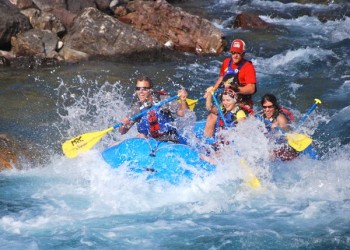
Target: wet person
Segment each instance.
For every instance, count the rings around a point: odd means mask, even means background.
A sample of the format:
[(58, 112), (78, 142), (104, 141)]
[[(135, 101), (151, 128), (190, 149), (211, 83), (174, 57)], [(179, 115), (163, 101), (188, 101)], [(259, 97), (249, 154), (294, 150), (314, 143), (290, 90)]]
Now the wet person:
[[(237, 105), (246, 107), (252, 109), (253, 105), (252, 96), (256, 91), (256, 72), (254, 67), (252, 63), (244, 58), (246, 50), (246, 46), (244, 41), (240, 39), (237, 39), (232, 42), (230, 49), (231, 57), (225, 58), (221, 65), (219, 77), (214, 84), (213, 89), (215, 91), (220, 88), (226, 88), (230, 85), (238, 96)], [(210, 112), (208, 116), (204, 132), (204, 137), (212, 137), (214, 133), (215, 123), (217, 119), (215, 112)], [(208, 92), (204, 96), (206, 99), (208, 96)]]
[(269, 131), (268, 137), (275, 142), (275, 148), (272, 152), (272, 159), (280, 159), (284, 161), (288, 160), (292, 160), (298, 156), (298, 152), (294, 149), (288, 145), (286, 138), (283, 135), (275, 133), (275, 128), (278, 127), (284, 131), (288, 131), (290, 130), (289, 126), (294, 119), (292, 113), (286, 109), (281, 107), (280, 106), (275, 95), (268, 93), (263, 96), (261, 100), (261, 105), (263, 109), (262, 117), (269, 122), (265, 122), (268, 133)]
[[(153, 109), (147, 112), (141, 117), (134, 121), (128, 118), (150, 108), (160, 102), (169, 98), (167, 94), (162, 91), (154, 91), (152, 80), (148, 77), (144, 76), (137, 79), (135, 87), (135, 91), (138, 99), (136, 103), (132, 106), (128, 116), (122, 119), (121, 121), (123, 125), (119, 127), (119, 132), (123, 134), (127, 133), (132, 126), (136, 123), (138, 133), (137, 137), (142, 138), (153, 138), (162, 141), (171, 141), (177, 143), (185, 143), (184, 138), (180, 135), (179, 130), (183, 128), (184, 124), (189, 122), (189, 120), (194, 123), (196, 118), (194, 112), (190, 110), (186, 102), (187, 93), (186, 90), (182, 89), (178, 91), (179, 96), (178, 100), (175, 100), (156, 109)], [(178, 118), (184, 118), (183, 123), (175, 121)]]

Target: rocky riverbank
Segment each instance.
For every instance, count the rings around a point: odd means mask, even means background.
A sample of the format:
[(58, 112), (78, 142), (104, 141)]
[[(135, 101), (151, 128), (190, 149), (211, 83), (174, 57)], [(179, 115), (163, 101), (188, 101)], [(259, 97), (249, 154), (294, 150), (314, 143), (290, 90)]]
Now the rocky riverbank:
[[(17, 67), (34, 68), (41, 66), (54, 65), (64, 62), (76, 62), (96, 57), (104, 57), (114, 60), (126, 59), (136, 54), (138, 58), (146, 57), (152, 59), (162, 57), (170, 53), (185, 52), (201, 55), (212, 54), (221, 54), (227, 46), (227, 41), (222, 31), (205, 18), (191, 14), (163, 0), (137, 0), (133, 1), (121, 0), (84, 0), (68, 1), (60, 0), (56, 1), (42, 0), (5, 0), (0, 3), (0, 65)], [(255, 29), (272, 29), (276, 28), (261, 20), (255, 13), (241, 13), (236, 17), (232, 28)]]
[(107, 0), (75, 1), (21, 0), (13, 1), (5, 0), (0, 3), (0, 33), (1, 65), (10, 66), (35, 67), (43, 64), (50, 65), (62, 62), (75, 62), (95, 57), (106, 57), (111, 58), (126, 57), (136, 53), (156, 57), (168, 50), (172, 50), (200, 54), (219, 54), (224, 50), (226, 43), (223, 33), (208, 20), (188, 13), (179, 8), (174, 7), (164, 0), (152, 1), (111, 1)]

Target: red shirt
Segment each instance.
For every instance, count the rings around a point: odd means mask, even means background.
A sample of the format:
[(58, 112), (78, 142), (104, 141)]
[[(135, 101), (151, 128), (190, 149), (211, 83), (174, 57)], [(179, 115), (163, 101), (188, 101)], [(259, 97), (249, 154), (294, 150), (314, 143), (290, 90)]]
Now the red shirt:
[[(238, 80), (241, 85), (254, 84), (256, 84), (256, 72), (254, 67), (252, 63), (248, 61), (248, 62), (245, 63), (240, 70), (238, 76)], [(231, 58), (225, 58), (221, 66), (220, 72), (220, 76), (224, 76), (226, 72), (230, 62)], [(235, 69), (239, 66), (233, 63), (232, 63), (231, 66), (232, 69)]]

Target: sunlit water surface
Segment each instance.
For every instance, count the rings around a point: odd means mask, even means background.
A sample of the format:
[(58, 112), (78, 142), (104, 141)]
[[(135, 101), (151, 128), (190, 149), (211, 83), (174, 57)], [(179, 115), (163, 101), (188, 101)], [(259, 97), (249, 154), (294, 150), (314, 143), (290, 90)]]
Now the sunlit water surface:
[[(300, 132), (311, 135), (321, 157), (317, 161), (304, 156), (290, 162), (269, 161), (270, 145), (258, 120), (250, 119), (232, 132), (235, 142), (222, 153), (217, 171), (202, 178), (196, 177), (177, 186), (161, 181), (148, 181), (145, 175), (129, 174), (127, 163), (113, 170), (101, 157), (101, 151), (117, 142), (136, 135), (135, 128), (123, 137), (114, 131), (109, 133), (91, 150), (73, 159), (66, 158), (61, 152), (61, 143), (82, 133), (103, 130), (119, 122), (132, 101), (133, 83), (138, 74), (146, 74), (152, 77), (159, 87), (174, 95), (179, 87), (185, 87), (193, 99), (201, 97), (207, 87), (215, 82), (223, 57), (197, 57), (188, 55), (185, 61), (143, 63), (94, 61), (48, 69), (29, 70), (1, 69), (0, 118), (3, 130), (35, 145), (41, 151), (42, 160), (36, 164), (22, 160), (23, 169), (0, 172), (0, 249), (218, 249), (350, 249), (350, 131), (350, 74), (349, 17), (323, 23), (313, 16), (297, 15), (299, 9), (320, 10), (340, 6), (286, 4), (254, 0), (250, 5), (238, 5), (238, 1), (225, 0), (210, 6), (210, 1), (200, 2), (201, 9), (229, 38), (236, 37), (242, 38), (247, 42), (248, 50), (247, 56), (255, 65), (259, 82), (255, 109), (259, 111), (259, 100), (264, 93), (271, 92), (279, 98), (282, 105), (289, 108), (298, 121), (314, 102), (314, 98), (320, 98), (323, 102), (300, 127)], [(229, 24), (237, 11), (261, 8), (278, 13), (291, 12), (296, 17), (287, 19), (281, 17), (261, 16), (267, 22), (283, 26), (289, 32), (269, 33), (229, 29)], [(243, 158), (262, 183), (262, 189), (253, 189), (242, 181), (245, 176), (239, 161)], [(198, 120), (205, 119), (204, 103), (198, 103), (195, 109)], [(214, 18), (223, 13), (220, 19)]]

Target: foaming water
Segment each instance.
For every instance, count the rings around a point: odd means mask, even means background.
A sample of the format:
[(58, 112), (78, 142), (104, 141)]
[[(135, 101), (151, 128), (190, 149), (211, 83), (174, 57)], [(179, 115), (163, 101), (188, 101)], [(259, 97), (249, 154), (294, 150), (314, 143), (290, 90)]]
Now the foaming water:
[(303, 77), (308, 76), (309, 72), (301, 70), (301, 67), (307, 67), (307, 65), (311, 65), (325, 59), (330, 56), (334, 55), (332, 51), (315, 48), (302, 48), (294, 50), (289, 50), (281, 54), (272, 56), (271, 58), (265, 59), (267, 58), (253, 60), (259, 67), (260, 71), (270, 72), (274, 72), (275, 75), (282, 74), (286, 74), (290, 76), (296, 77), (296, 74), (304, 74), (297, 77)]
[[(78, 240), (80, 246), (93, 247), (115, 244), (131, 247), (145, 243), (137, 240), (142, 232), (147, 235), (146, 239), (149, 248), (154, 248), (159, 244), (170, 247), (186, 230), (190, 233), (182, 238), (186, 241), (199, 232), (205, 237), (219, 238), (226, 231), (222, 228), (217, 228), (217, 223), (226, 224), (225, 229), (235, 233), (224, 236), (237, 244), (238, 239), (254, 237), (254, 245), (260, 245), (259, 240), (269, 238), (277, 245), (282, 247), (288, 243), (294, 247), (298, 247), (297, 240), (301, 235), (290, 238), (288, 232), (303, 228), (298, 234), (308, 235), (310, 230), (318, 232), (322, 235), (332, 232), (324, 241), (331, 240), (337, 235), (341, 241), (345, 241), (344, 228), (349, 221), (349, 178), (348, 163), (350, 158), (348, 145), (337, 149), (337, 154), (331, 155), (322, 160), (312, 160), (304, 156), (291, 162), (270, 162), (269, 157), (269, 143), (256, 120), (249, 120), (230, 133), (235, 140), (235, 147), (228, 147), (219, 157), (218, 170), (212, 175), (176, 186), (160, 181), (151, 182), (146, 180), (146, 176), (129, 174), (127, 164), (115, 169), (111, 168), (103, 161), (97, 148), (87, 152), (75, 159), (68, 159), (61, 155), (53, 155), (50, 164), (42, 168), (6, 172), (1, 174), (1, 179), (7, 181), (7, 191), (11, 193), (12, 202), (7, 204), (9, 212), (2, 211), (1, 224), (2, 237), (1, 242), (3, 246), (14, 246), (8, 235), (21, 235), (21, 242), (17, 243), (18, 247), (28, 245), (27, 241), (31, 242), (30, 249), (54, 246), (75, 247), (74, 239)], [(255, 191), (242, 182), (244, 172), (239, 162), (242, 158), (248, 163), (249, 167), (261, 180), (263, 188)], [(170, 232), (176, 236), (172, 238), (155, 240), (158, 235), (170, 236)], [(198, 241), (198, 246), (206, 246), (205, 242)], [(49, 237), (51, 244), (44, 243)], [(241, 136), (246, 130), (251, 132)], [(62, 239), (69, 240), (66, 245)], [(3, 191), (2, 200), (6, 201)], [(14, 201), (20, 202), (16, 207)], [(36, 241), (30, 241), (34, 236)]]
[[(123, 136), (114, 131), (104, 137), (94, 148), (74, 159), (65, 158), (60, 151), (52, 153), (48, 163), (42, 167), (19, 171), (15, 170), (1, 173), (1, 180), (6, 183), (1, 193), (2, 208), (0, 220), (2, 236), (0, 242), (4, 249), (11, 246), (27, 247), (31, 249), (56, 247), (61, 248), (85, 247), (89, 248), (106, 247), (117, 244), (125, 248), (141, 247), (146, 244), (148, 248), (172, 248), (180, 240), (205, 248), (227, 244), (238, 247), (267, 246), (263, 241), (269, 240), (279, 248), (304, 246), (310, 243), (308, 239), (317, 240), (323, 245), (327, 242), (339, 241), (343, 244), (348, 241), (346, 227), (349, 223), (349, 195), (348, 146), (333, 145), (335, 154), (329, 149), (320, 160), (313, 160), (305, 156), (290, 162), (270, 161), (270, 151), (274, 147), (265, 136), (266, 130), (259, 120), (249, 119), (226, 135), (235, 143), (229, 145), (216, 157), (217, 169), (213, 174), (175, 185), (162, 181), (148, 181), (146, 175), (129, 173), (127, 162), (117, 168), (111, 168), (101, 157), (102, 150), (121, 140), (135, 136), (135, 129)], [(60, 119), (53, 125), (61, 131), (62, 141), (86, 132), (103, 130), (117, 123), (125, 113), (128, 106), (126, 96), (129, 92), (118, 83), (89, 83), (85, 78), (80, 78), (85, 88), (75, 87), (62, 81), (56, 90), (58, 94), (57, 109)], [(303, 125), (303, 131), (312, 135), (319, 126), (333, 119), (317, 113)], [(262, 189), (253, 189), (243, 181), (247, 175), (240, 161), (245, 161), (249, 168), (261, 181)], [(10, 238), (19, 236), (22, 240), (16, 243)], [(199, 69), (200, 65), (192, 64), (192, 70)], [(206, 240), (207, 236), (215, 239), (210, 244)], [(310, 233), (316, 231), (321, 237), (315, 237)], [(139, 241), (141, 235), (146, 235), (145, 240)], [(302, 237), (306, 237), (305, 242), (299, 243)], [(193, 237), (200, 237), (194, 244)], [(290, 232), (294, 232), (297, 236), (291, 237)], [(295, 110), (297, 118), (302, 115)]]
[(309, 16), (302, 16), (294, 19), (272, 18), (269, 16), (260, 16), (263, 20), (269, 23), (280, 25), (287, 27), (292, 30), (295, 29), (300, 33), (305, 35), (304, 36), (319, 40), (317, 43), (322, 44), (322, 42), (327, 43), (331, 42), (335, 43), (343, 40), (349, 38), (350, 26), (349, 28), (350, 18), (345, 16), (343, 19), (332, 21), (327, 21), (326, 23), (322, 23), (317, 17)]
[[(9, 83), (3, 86), (3, 98), (14, 97), (14, 89), (24, 93), (29, 100), (28, 109), (16, 116), (22, 118), (19, 131), (43, 136), (37, 139), (45, 142), (47, 162), (36, 164), (24, 161), (23, 170), (11, 170), (0, 173), (0, 249), (171, 249), (184, 248), (207, 249), (345, 249), (349, 248), (350, 202), (349, 165), (350, 155), (348, 90), (349, 86), (348, 34), (349, 18), (345, 17), (322, 23), (315, 17), (302, 14), (316, 12), (328, 7), (324, 5), (285, 4), (267, 1), (252, 1), (248, 4), (237, 1), (220, 0), (209, 6), (208, 10), (220, 14), (214, 17), (217, 26), (230, 35), (227, 39), (242, 38), (247, 42), (247, 57), (253, 61), (258, 75), (258, 91), (255, 97), (255, 110), (259, 112), (259, 97), (268, 92), (276, 94), (281, 104), (293, 112), (297, 123), (313, 103), (314, 98), (320, 98), (323, 102), (305, 121), (297, 132), (310, 134), (321, 157), (317, 161), (304, 155), (292, 161), (271, 161), (270, 153), (274, 146), (265, 136), (266, 130), (259, 120), (251, 119), (226, 132), (233, 142), (213, 158), (219, 163), (214, 173), (175, 185), (164, 181), (148, 180), (146, 175), (129, 173), (127, 162), (113, 169), (101, 158), (101, 152), (109, 146), (136, 135), (136, 128), (122, 136), (116, 131), (110, 132), (90, 150), (73, 159), (65, 158), (60, 147), (64, 141), (83, 133), (103, 130), (117, 124), (124, 115), (132, 100), (133, 89), (128, 86), (132, 78), (140, 73), (137, 68), (155, 78), (166, 91), (174, 92), (183, 85), (188, 90), (190, 98), (199, 99), (207, 87), (214, 84), (224, 55), (217, 57), (199, 57), (189, 62), (142, 64), (115, 64), (108, 62), (93, 62), (78, 66), (33, 72), (18, 79), (13, 86)], [(261, 16), (267, 22), (285, 27), (279, 34), (264, 34), (237, 29), (230, 31), (234, 13), (253, 9), (273, 11), (277, 15)], [(253, 189), (244, 182), (247, 174), (242, 165), (242, 159), (262, 183), (262, 189)], [(14, 128), (15, 108), (10, 108), (4, 120)], [(198, 119), (206, 117), (203, 103), (198, 103), (195, 109)], [(6, 99), (10, 107), (12, 103), (23, 104), (23, 96), (17, 99)], [(31, 119), (36, 122), (28, 121), (28, 114), (35, 110)], [(40, 105), (47, 99), (51, 101), (46, 105)], [(331, 4), (329, 8), (339, 8)]]

